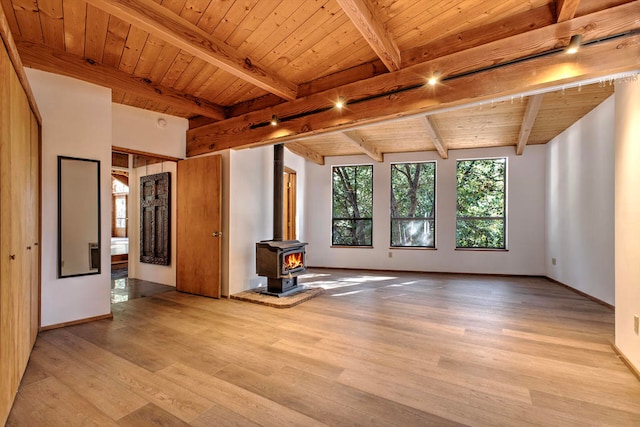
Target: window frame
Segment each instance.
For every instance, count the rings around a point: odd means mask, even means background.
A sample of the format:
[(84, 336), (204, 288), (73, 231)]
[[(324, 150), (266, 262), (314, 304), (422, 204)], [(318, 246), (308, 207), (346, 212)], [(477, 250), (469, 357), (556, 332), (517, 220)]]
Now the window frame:
[[(374, 165), (370, 163), (366, 163), (364, 164), (352, 164), (332, 165), (331, 170), (331, 247), (348, 248), (373, 248), (373, 221), (374, 199)], [(371, 185), (370, 189), (371, 193), (371, 217), (349, 218), (351, 217), (334, 217), (334, 207), (335, 203), (334, 188), (334, 176), (336, 168), (343, 168), (345, 167), (367, 167), (371, 169)], [(370, 224), (370, 234), (369, 238), (370, 244), (356, 244), (358, 245), (335, 243), (334, 238), (334, 225), (336, 221), (350, 221), (348, 220), (363, 221), (368, 221)]]
[[(422, 161), (391, 162), (389, 168), (390, 172), (389, 177), (389, 186), (390, 192), (389, 197), (389, 201), (391, 204), (391, 196), (393, 194), (393, 180), (392, 178), (394, 165), (411, 164), (416, 164), (433, 163), (434, 167), (433, 174), (433, 216), (428, 218), (419, 218), (399, 217), (395, 218), (391, 216), (391, 205), (389, 209), (389, 224), (390, 228), (389, 233), (389, 249), (437, 249), (437, 224), (436, 220), (437, 214), (437, 160), (424, 160)], [(417, 246), (395, 245), (393, 243), (393, 220), (398, 221), (423, 220), (428, 222), (430, 219), (433, 223), (433, 246)]]
[[(455, 222), (455, 250), (486, 251), (508, 251), (508, 202), (508, 170), (509, 156), (497, 156), (495, 157), (467, 158), (461, 159), (456, 159), (455, 178), (456, 199)], [(462, 217), (458, 216), (458, 179), (457, 175), (459, 163), (469, 161), (485, 161), (488, 160), (504, 160), (504, 165), (503, 180), (504, 184), (503, 197), (503, 217)], [(503, 236), (503, 243), (502, 247), (480, 246), (467, 247), (463, 246), (458, 246), (458, 220), (471, 221), (488, 221), (503, 220), (502, 232)]]

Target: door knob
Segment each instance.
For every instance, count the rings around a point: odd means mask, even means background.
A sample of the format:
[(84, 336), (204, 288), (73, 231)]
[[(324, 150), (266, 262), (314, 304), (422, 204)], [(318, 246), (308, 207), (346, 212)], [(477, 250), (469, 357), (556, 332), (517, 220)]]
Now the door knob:
[(214, 232), (210, 235), (212, 235), (212, 237), (222, 237), (222, 232)]

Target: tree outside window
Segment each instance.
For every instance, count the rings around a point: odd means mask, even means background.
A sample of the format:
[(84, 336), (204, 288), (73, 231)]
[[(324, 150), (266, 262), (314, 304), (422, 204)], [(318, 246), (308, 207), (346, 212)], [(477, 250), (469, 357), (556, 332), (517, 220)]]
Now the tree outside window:
[(435, 162), (424, 162), (420, 163), (400, 163), (391, 165), (391, 237), (390, 246), (395, 247), (435, 247)]
[(372, 177), (373, 165), (357, 165), (355, 166), (334, 166), (332, 175), (333, 203), (332, 236), (332, 245), (355, 246), (372, 246), (372, 240), (373, 181)]
[(465, 248), (506, 249), (506, 158), (491, 159), (463, 160), (457, 162), (457, 212), (456, 235), (456, 248)]

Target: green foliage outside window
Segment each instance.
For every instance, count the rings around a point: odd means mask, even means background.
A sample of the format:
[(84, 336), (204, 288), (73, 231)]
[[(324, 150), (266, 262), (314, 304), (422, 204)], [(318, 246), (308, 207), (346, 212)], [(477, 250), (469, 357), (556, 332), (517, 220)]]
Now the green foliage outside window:
[(359, 246), (372, 246), (373, 179), (373, 165), (360, 165), (356, 166), (333, 166), (332, 186), (333, 194), (332, 245)]
[(457, 162), (457, 205), (456, 248), (477, 248), (506, 249), (506, 158), (493, 159), (465, 160)]
[(391, 246), (400, 247), (435, 247), (435, 162), (424, 162), (422, 163), (404, 163), (391, 165)]

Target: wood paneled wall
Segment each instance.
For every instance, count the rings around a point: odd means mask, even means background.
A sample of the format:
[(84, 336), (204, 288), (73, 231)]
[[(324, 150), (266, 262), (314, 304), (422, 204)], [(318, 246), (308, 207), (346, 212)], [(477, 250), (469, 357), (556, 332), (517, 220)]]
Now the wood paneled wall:
[(4, 425), (10, 410), (36, 338), (39, 325), (40, 285), (40, 255), (39, 251), (40, 215), (40, 129), (38, 120), (19, 76), (22, 70), (16, 72), (3, 35), (0, 42), (0, 252), (0, 425)]

